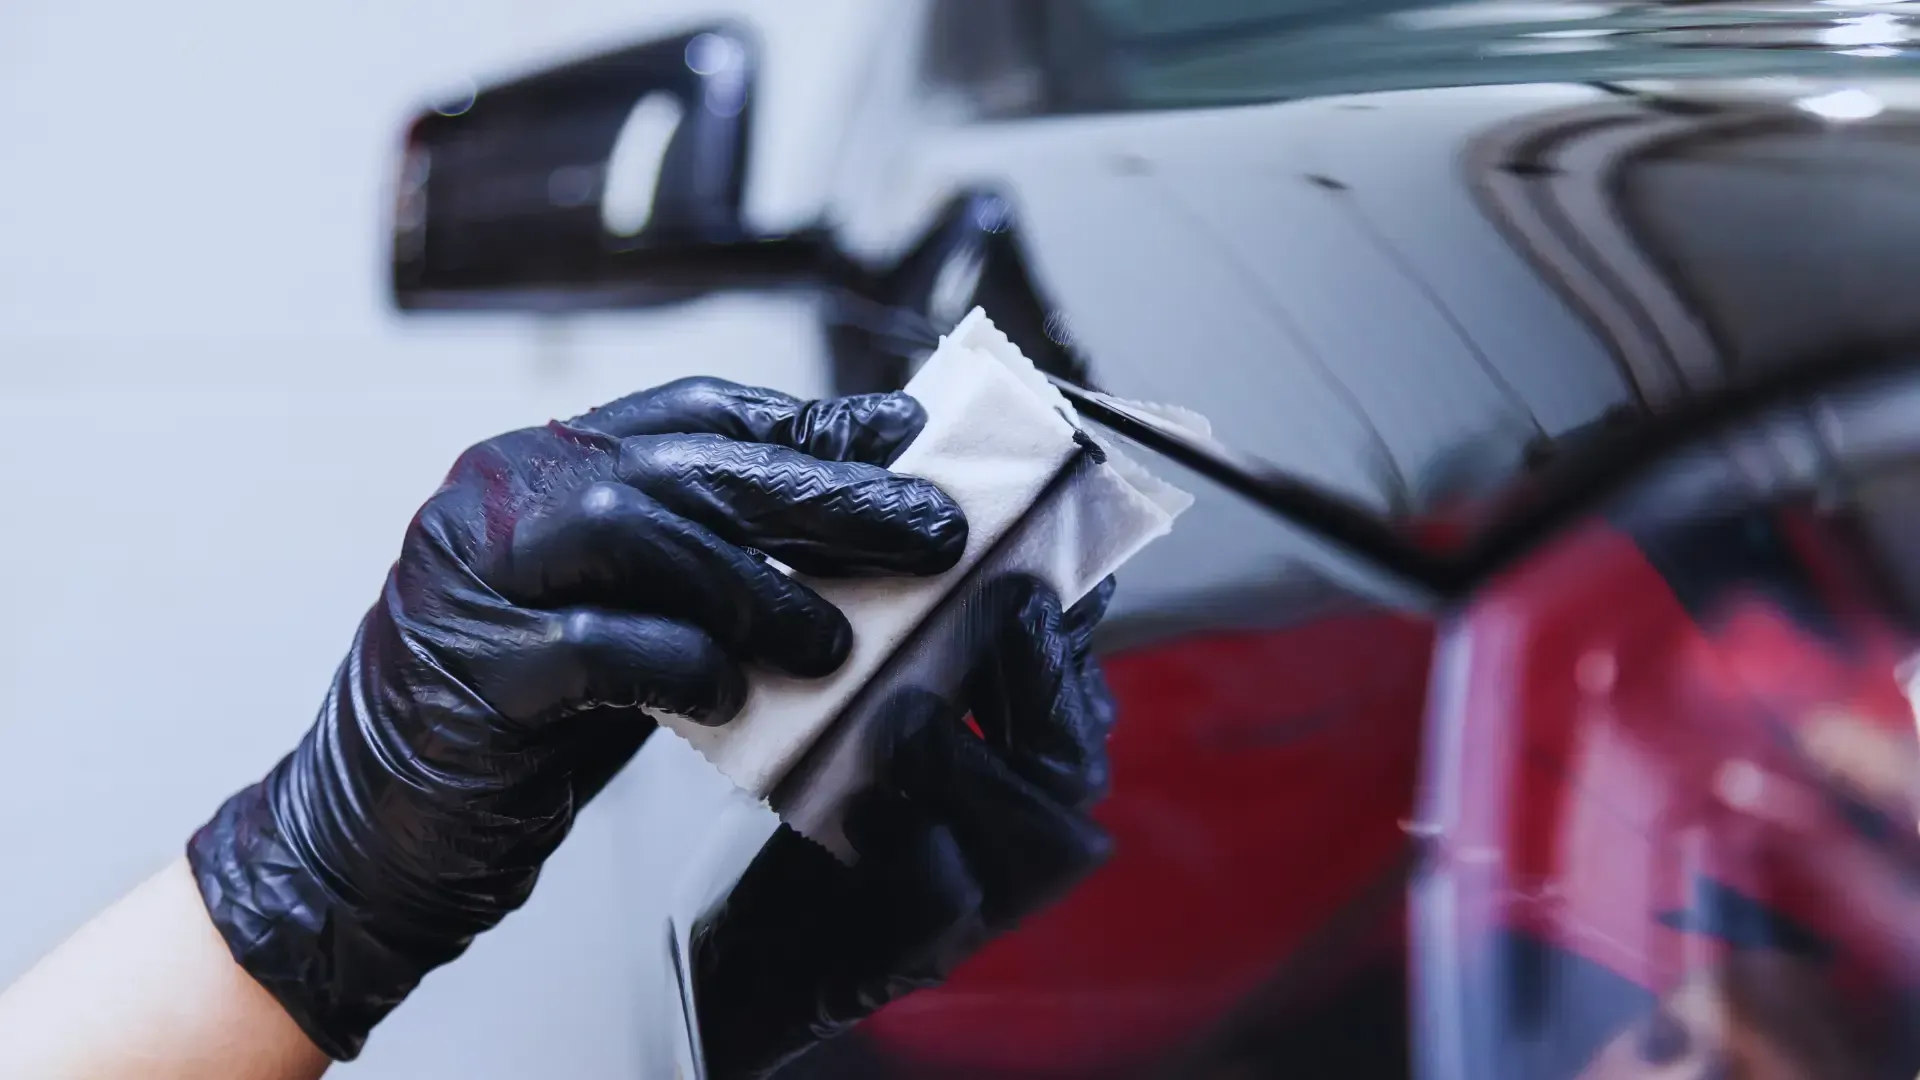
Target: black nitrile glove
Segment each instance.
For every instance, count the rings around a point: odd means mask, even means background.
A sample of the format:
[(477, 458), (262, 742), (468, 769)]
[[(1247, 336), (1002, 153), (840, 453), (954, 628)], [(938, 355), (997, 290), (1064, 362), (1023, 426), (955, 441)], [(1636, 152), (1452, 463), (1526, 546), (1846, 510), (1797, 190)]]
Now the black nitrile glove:
[(973, 610), (981, 613), (966, 634), (973, 659), (965, 697), (984, 739), (964, 727), (963, 710), (915, 690), (898, 694), (880, 732), (880, 780), (849, 811), (845, 830), (860, 858), (852, 868), (783, 825), (756, 857), (720, 910), (696, 932), (692, 945), (697, 1010), (710, 1080), (762, 1077), (910, 991), (939, 983), (966, 957), (1075, 885), (1106, 859), (1111, 841), (1087, 814), (1108, 786), (1106, 742), (1115, 714), (1103, 677), (1088, 653), (1091, 634), (1112, 592), (1111, 579), (1064, 615), (1053, 592), (1029, 578), (993, 581)]
[(269, 989), (322, 1050), (339, 1060), (355, 1057), (369, 1031), (428, 973), (527, 900), (542, 864), (569, 831), (577, 810), (615, 774), (656, 726), (640, 706), (723, 724), (743, 703), (743, 664), (763, 664), (799, 676), (824, 676), (844, 661), (851, 639), (845, 617), (810, 590), (767, 565), (756, 550), (810, 574), (939, 573), (957, 562), (967, 533), (962, 512), (931, 484), (883, 470), (925, 423), (918, 404), (898, 393), (807, 403), (773, 392), (694, 378), (642, 393), (573, 420), (506, 434), (469, 449), (414, 520), (381, 597), (363, 621), (310, 733), (262, 782), (235, 795), (190, 841), (188, 854), (209, 911), (240, 964)]

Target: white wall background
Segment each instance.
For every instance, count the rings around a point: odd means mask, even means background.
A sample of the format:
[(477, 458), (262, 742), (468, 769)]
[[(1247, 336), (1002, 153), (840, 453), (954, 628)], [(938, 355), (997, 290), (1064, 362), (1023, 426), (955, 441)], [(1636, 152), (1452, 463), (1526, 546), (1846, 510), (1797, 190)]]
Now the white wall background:
[[(338, 0), (329, 4), (11, 0), (0, 6), (0, 748), (0, 983), (8, 981), (95, 911), (168, 860), (223, 796), (260, 775), (300, 734), (413, 509), (465, 444), (682, 374), (703, 371), (810, 393), (824, 386), (811, 318), (801, 301), (729, 298), (657, 315), (533, 323), (511, 318), (398, 320), (382, 294), (386, 182), (400, 127), (414, 103), (453, 85), (643, 35), (716, 8), (690, 0)], [(528, 907), (423, 987), (342, 1075), (360, 1077), (643, 1076), (657, 928), (647, 888), (671, 876), (672, 852), (634, 862), (637, 841), (676, 834), (692, 794), (711, 787), (665, 739), (585, 816)], [(854, 89), (873, 0), (743, 1), (727, 6), (756, 19), (768, 45), (752, 207), (770, 225), (804, 216), (833, 159), (829, 119)]]

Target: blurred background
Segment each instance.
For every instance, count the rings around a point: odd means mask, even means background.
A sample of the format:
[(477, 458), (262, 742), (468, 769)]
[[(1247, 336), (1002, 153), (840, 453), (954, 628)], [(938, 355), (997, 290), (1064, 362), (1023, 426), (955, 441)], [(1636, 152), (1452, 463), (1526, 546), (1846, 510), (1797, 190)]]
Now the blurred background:
[[(8, 474), (0, 563), (0, 985), (169, 858), (225, 795), (260, 776), (304, 729), (413, 512), (463, 447), (493, 433), (570, 414), (633, 389), (697, 370), (811, 394), (825, 386), (815, 326), (800, 300), (721, 298), (638, 317), (398, 319), (386, 298), (387, 202), (404, 123), (423, 102), (458, 96), (474, 77), (488, 79), (735, 9), (770, 42), (753, 208), (774, 221), (824, 170), (832, 134), (786, 118), (832, 115), (821, 99), (851, 93), (870, 5), (859, 0), (714, 4), (710, 0), (360, 1), (291, 7), (208, 0), (171, 4), (14, 0), (0, 6), (0, 159), (7, 164), (0, 228), (0, 457)], [(619, 803), (648, 790), (641, 813), (684, 812), (706, 773), (675, 770), (685, 747), (660, 741), (585, 818), (527, 906), (450, 973), (433, 976), (345, 1076), (645, 1076), (637, 1015), (656, 982), (624, 935), (655, 941), (647, 888), (671, 866), (617, 863)]]

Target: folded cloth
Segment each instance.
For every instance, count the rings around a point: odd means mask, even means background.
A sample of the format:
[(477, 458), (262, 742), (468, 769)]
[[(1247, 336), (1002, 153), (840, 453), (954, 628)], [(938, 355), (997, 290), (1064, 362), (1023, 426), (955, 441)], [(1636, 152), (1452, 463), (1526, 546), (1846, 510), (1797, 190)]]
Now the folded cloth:
[(926, 428), (892, 465), (893, 471), (929, 479), (964, 509), (969, 531), (964, 553), (954, 569), (933, 578), (805, 581), (846, 615), (854, 633), (847, 663), (826, 679), (802, 680), (766, 671), (751, 671), (745, 707), (729, 724), (711, 729), (674, 716), (660, 717), (744, 792), (773, 806), (790, 825), (848, 859), (852, 854), (839, 830), (839, 808), (869, 777), (861, 732), (893, 686), (905, 683), (942, 693), (955, 690), (949, 644), (974, 586), (1006, 572), (1027, 573), (1052, 587), (1069, 606), (1154, 538), (1166, 533), (1192, 500), (1079, 427), (1069, 403), (977, 307), (950, 333), (906, 388), (927, 410)]

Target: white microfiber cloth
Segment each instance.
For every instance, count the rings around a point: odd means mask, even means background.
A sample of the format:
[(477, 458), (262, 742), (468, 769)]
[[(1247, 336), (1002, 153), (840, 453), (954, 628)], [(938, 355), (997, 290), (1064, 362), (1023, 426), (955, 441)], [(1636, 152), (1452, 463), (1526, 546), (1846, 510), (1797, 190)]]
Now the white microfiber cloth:
[(933, 578), (802, 579), (847, 616), (854, 634), (849, 660), (826, 679), (803, 680), (757, 670), (750, 673), (748, 697), (740, 714), (724, 727), (708, 728), (674, 716), (661, 717), (746, 794), (772, 804), (786, 822), (848, 859), (852, 855), (839, 831), (839, 809), (868, 777), (860, 713), (877, 708), (876, 684), (906, 682), (938, 692), (952, 691), (957, 676), (928, 627), (938, 613), (963, 601), (970, 585), (1007, 571), (1026, 572), (1051, 586), (1068, 605), (1078, 600), (1151, 540), (1166, 533), (1192, 499), (1080, 430), (1068, 403), (977, 307), (952, 331), (906, 388), (926, 409), (927, 425), (891, 468), (932, 482), (961, 506), (970, 527), (964, 554), (954, 569)]

